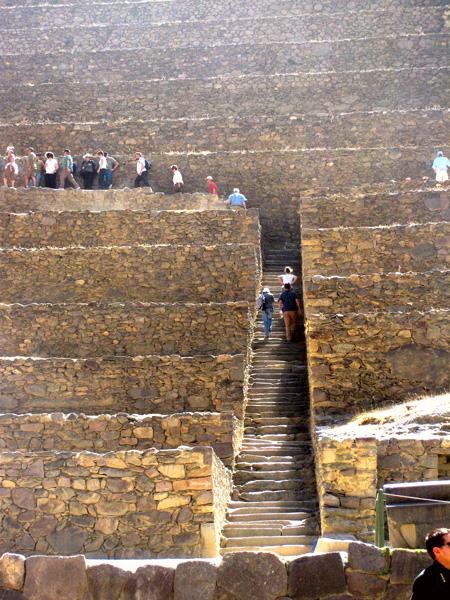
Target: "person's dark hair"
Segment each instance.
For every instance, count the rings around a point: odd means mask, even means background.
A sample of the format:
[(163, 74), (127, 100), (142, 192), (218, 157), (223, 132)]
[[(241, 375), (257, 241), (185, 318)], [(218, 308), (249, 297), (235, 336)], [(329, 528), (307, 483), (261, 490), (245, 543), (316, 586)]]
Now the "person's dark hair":
[(291, 273), (291, 268), (287, 266), (285, 268), (285, 273)]
[(97, 154), (97, 155), (101, 155), (104, 156), (104, 152), (101, 150), (99, 150)]
[(443, 538), (445, 535), (450, 534), (450, 529), (444, 528), (438, 528), (428, 533), (425, 539), (425, 545), (429, 555), (434, 561), (435, 555), (433, 549), (437, 547), (441, 547), (444, 545)]
[(50, 158), (54, 158), (54, 154), (51, 152), (47, 152), (46, 155), (46, 157), (50, 159)]
[(66, 149), (62, 152), (65, 153), (70, 154), (70, 150), (68, 149)]
[(291, 286), (290, 283), (285, 283), (284, 286), (285, 290), (290, 290)]
[(38, 158), (39, 157), (40, 159), (41, 155), (40, 153), (36, 153), (36, 157)]

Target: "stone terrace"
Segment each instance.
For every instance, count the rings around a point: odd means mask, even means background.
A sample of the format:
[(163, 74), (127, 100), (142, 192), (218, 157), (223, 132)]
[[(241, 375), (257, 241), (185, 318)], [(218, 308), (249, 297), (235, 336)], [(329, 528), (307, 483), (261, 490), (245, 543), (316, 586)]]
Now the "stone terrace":
[[(199, 195), (179, 198), (128, 191), (103, 193), (8, 190), (1, 195), (10, 208), (0, 213), (3, 247), (0, 254), (9, 277), (0, 288), (0, 310), (4, 317), (0, 340), (2, 462), (2, 526), (0, 550), (63, 555), (81, 552), (94, 558), (123, 558), (215, 555), (231, 487), (230, 468), (241, 443), (248, 374), (247, 366), (254, 316), (249, 306), (260, 284), (259, 224), (257, 211), (217, 210), (217, 200)], [(47, 210), (55, 199), (58, 209)], [(179, 210), (184, 199), (189, 210)]]
[(342, 414), (359, 410), (388, 401), (405, 399), (406, 395), (426, 392), (439, 393), (446, 389), (450, 382), (446, 374), (449, 357), (450, 331), (448, 327), (448, 288), (450, 226), (448, 222), (449, 194), (445, 187), (427, 185), (423, 188), (415, 182), (400, 186), (375, 186), (371, 189), (347, 190), (343, 193), (336, 190), (321, 190), (302, 201), (302, 227), (304, 294), (307, 322), (310, 376), (314, 404), (319, 421), (327, 414)]

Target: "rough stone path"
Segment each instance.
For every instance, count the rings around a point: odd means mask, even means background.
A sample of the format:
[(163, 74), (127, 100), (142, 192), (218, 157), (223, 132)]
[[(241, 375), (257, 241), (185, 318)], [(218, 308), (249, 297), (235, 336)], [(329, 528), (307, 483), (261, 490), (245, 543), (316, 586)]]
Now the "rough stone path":
[[(299, 322), (293, 343), (286, 342), (284, 324), (275, 305), (271, 338), (265, 342), (261, 313), (258, 316), (253, 347), (253, 359), (242, 449), (236, 460), (233, 499), (230, 503), (224, 528), (221, 553), (240, 550), (271, 550), (283, 556), (293, 556), (309, 552), (318, 533), (316, 512), (317, 508), (314, 463), (309, 427), (309, 403), (303, 318)], [(287, 265), (291, 266), (299, 278), (293, 289), (300, 295), (301, 253), (297, 250), (273, 250), (266, 253), (263, 276), (263, 286), (268, 286), (277, 300), (281, 287), (277, 279)]]

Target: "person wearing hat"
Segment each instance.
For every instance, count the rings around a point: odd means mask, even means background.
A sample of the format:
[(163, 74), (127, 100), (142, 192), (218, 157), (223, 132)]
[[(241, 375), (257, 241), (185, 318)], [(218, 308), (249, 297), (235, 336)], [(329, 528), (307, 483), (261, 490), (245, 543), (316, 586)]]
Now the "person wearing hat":
[(210, 194), (214, 194), (218, 196), (218, 190), (217, 186), (214, 182), (212, 177), (210, 176), (209, 175), (206, 179), (208, 182), (208, 193)]
[[(150, 187), (148, 180), (148, 170), (146, 166), (146, 160), (141, 152), (136, 152), (135, 155), (136, 164), (137, 176), (134, 183), (134, 188), (139, 188), (140, 182), (142, 182), (145, 187)], [(147, 165), (149, 164), (147, 160)]]
[(19, 171), (18, 166), (15, 159), (15, 155), (11, 152), (8, 156), (8, 160), (5, 168), (3, 180), (4, 186), (7, 187), (9, 182), (11, 188), (14, 188), (15, 179), (17, 176)]
[(178, 169), (177, 165), (172, 165), (171, 168), (173, 175), (173, 191), (176, 193), (182, 193), (183, 191), (184, 184), (181, 172)]
[(83, 158), (83, 161), (81, 167), (81, 175), (83, 179), (84, 185), (84, 189), (89, 190), (93, 190), (93, 182), (97, 168), (97, 166), (92, 157), (90, 153), (86, 153)]
[(436, 174), (436, 181), (441, 183), (449, 180), (447, 170), (450, 165), (449, 159), (443, 156), (443, 154), (440, 150), (433, 162), (432, 167)]
[(70, 149), (65, 149), (63, 153), (62, 167), (60, 175), (59, 185), (59, 189), (64, 189), (65, 184), (65, 180), (76, 189), (80, 189), (80, 187), (73, 177), (72, 170), (73, 172), (73, 160), (70, 154)]
[(238, 188), (234, 188), (233, 190), (233, 194), (229, 196), (229, 198), (223, 202), (229, 204), (231, 208), (238, 209), (242, 208), (246, 209), (246, 204), (247, 200), (243, 194), (241, 194)]
[(263, 299), (262, 314), (262, 318), (264, 326), (265, 334), (266, 341), (270, 336), (272, 328), (272, 321), (274, 309), (274, 297), (271, 293), (269, 287), (264, 287), (262, 293)]
[(26, 151), (28, 156), (27, 161), (26, 171), (24, 176), (25, 184), (25, 188), (28, 188), (29, 180), (31, 181), (36, 188), (36, 155), (32, 147), (28, 147)]

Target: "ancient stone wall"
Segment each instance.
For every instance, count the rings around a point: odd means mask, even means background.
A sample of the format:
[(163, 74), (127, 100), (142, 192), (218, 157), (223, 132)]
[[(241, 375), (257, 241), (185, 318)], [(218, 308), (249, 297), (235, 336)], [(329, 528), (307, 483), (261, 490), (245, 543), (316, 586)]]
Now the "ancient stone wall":
[(220, 564), (194, 560), (178, 562), (177, 567), (148, 564), (141, 566), (131, 573), (107, 562), (94, 563), (80, 556), (66, 558), (37, 556), (25, 557), (21, 555), (5, 554), (0, 558), (0, 591), (12, 597), (21, 593), (31, 600), (43, 599), (49, 590), (57, 589), (59, 600), (118, 600), (124, 597), (137, 600), (150, 589), (158, 600), (186, 600), (190, 598), (240, 600), (256, 599), (271, 600), (282, 597), (288, 600), (300, 600), (305, 598), (347, 600), (354, 598), (388, 598), (392, 600), (406, 600), (411, 593), (412, 583), (416, 575), (431, 563), (425, 551), (418, 551), (381, 549), (359, 542), (351, 542), (348, 547), (348, 559), (338, 552), (305, 555), (286, 562), (272, 553), (262, 552), (239, 552), (226, 554)]
[(324, 229), (302, 229), (302, 257), (305, 263), (303, 274), (305, 278), (318, 273), (323, 276), (348, 276), (354, 274), (364, 275), (374, 273), (382, 273), (411, 271), (416, 272), (448, 269), (450, 262), (450, 222), (432, 222), (421, 224), (343, 228), (335, 227)]
[(2, 325), (0, 336), (0, 356), (17, 356), (85, 358), (112, 355), (132, 356), (154, 354), (177, 354), (181, 356), (191, 356), (197, 354), (246, 354), (252, 317), (247, 302), (199, 304), (114, 303), (110, 304), (89, 302), (80, 304), (56, 304), (0, 305), (0, 318)]
[(374, 542), (375, 511), (376, 493), (385, 483), (398, 483), (414, 481), (428, 481), (448, 477), (448, 457), (450, 453), (450, 442), (444, 431), (438, 435), (430, 428), (427, 436), (423, 432), (415, 434), (411, 431), (402, 434), (380, 430), (376, 435), (371, 432), (364, 433), (364, 426), (359, 433), (320, 428), (317, 430), (316, 451), (318, 459), (316, 463), (322, 526), (322, 535), (333, 537), (333, 534), (352, 535), (363, 541)]
[[(446, 221), (450, 221), (450, 192), (445, 183), (441, 188), (437, 188), (434, 181), (424, 182), (406, 182), (386, 183), (358, 188), (338, 189), (321, 189), (311, 193), (310, 197), (302, 197), (301, 202), (302, 225), (304, 229), (359, 227), (388, 226), (396, 224), (419, 224)], [(376, 212), (376, 223), (374, 223), (374, 208)]]
[(86, 247), (99, 246), (121, 246), (142, 244), (153, 245), (178, 244), (182, 241), (188, 244), (201, 245), (236, 244), (243, 243), (259, 245), (259, 220), (255, 210), (251, 215), (246, 211), (211, 211), (180, 212), (165, 211), (154, 214), (142, 211), (74, 212), (55, 212), (49, 211), (25, 215), (21, 214), (0, 213), (0, 236), (3, 248), (15, 247), (28, 248), (36, 248), (44, 246), (59, 247), (82, 246)]
[(0, 407), (3, 411), (28, 412), (60, 410), (66, 412), (74, 411), (95, 414), (123, 412), (145, 414), (156, 412), (169, 413), (200, 410), (212, 412), (232, 412), (242, 419), (244, 407), (244, 355), (232, 355), (181, 357), (177, 355), (165, 356), (132, 356), (83, 359), (50, 358), (46, 359), (18, 358), (0, 359)]
[(1, 433), (0, 448), (4, 450), (29, 452), (52, 451), (88, 451), (102, 453), (134, 449), (138, 450), (153, 449), (172, 449), (183, 445), (198, 446), (207, 445), (212, 447), (215, 453), (227, 467), (231, 467), (241, 442), (243, 431), (241, 422), (229, 413), (185, 413), (167, 415), (153, 414), (140, 416), (123, 413), (118, 415), (104, 414), (97, 416), (91, 416), (80, 413), (65, 414), (61, 413), (21, 414), (4, 413), (0, 415), (0, 429)]
[(26, 250), (18, 249), (0, 251), (0, 267), (5, 270), (5, 276), (0, 284), (0, 292), (3, 303), (57, 302), (110, 301), (150, 301), (177, 302), (182, 298), (186, 302), (203, 302), (227, 300), (240, 300), (244, 297), (254, 298), (259, 281), (259, 255), (254, 245), (240, 244), (207, 246), (164, 246), (139, 245), (116, 247), (69, 248)]
[(27, 554), (33, 553), (70, 555), (80, 553), (101, 558), (200, 557), (206, 551), (204, 530), (216, 525), (220, 531), (231, 486), (231, 475), (214, 454), (211, 448), (199, 447), (192, 449), (182, 447), (174, 450), (125, 451), (105, 454), (60, 452), (20, 453), (0, 453), (2, 487), (2, 528), (0, 532), (0, 547), (2, 551), (17, 551)]
[(346, 414), (359, 411), (373, 404), (385, 401), (401, 401), (408, 395), (423, 394), (430, 391), (437, 393), (449, 388), (450, 382), (446, 366), (450, 358), (450, 342), (449, 310), (414, 311), (391, 313), (375, 312), (371, 314), (310, 315), (307, 324), (307, 341), (314, 408), (321, 413), (332, 406), (332, 412)]
[(80, 212), (85, 211), (97, 212), (102, 211), (147, 211), (192, 210), (196, 211), (217, 210), (225, 208), (223, 202), (213, 195), (200, 193), (174, 194), (154, 193), (151, 188), (98, 190), (89, 191), (68, 189), (64, 190), (55, 190), (47, 188), (32, 188), (28, 190), (21, 187), (15, 189), (0, 187), (0, 211), (7, 213), (15, 213), (51, 211), (63, 212), (68, 211)]

